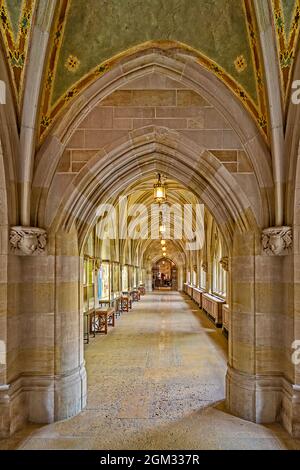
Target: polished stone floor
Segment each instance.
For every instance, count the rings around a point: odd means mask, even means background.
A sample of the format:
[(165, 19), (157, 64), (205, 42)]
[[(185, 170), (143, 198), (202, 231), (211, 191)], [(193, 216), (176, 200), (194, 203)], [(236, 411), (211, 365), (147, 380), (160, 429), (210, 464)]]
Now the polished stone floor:
[(227, 340), (195, 305), (183, 295), (173, 292), (159, 292), (143, 296), (141, 302), (135, 303), (132, 312), (124, 313), (118, 320), (114, 329), (110, 328), (108, 336), (99, 336), (86, 347), (86, 358), (88, 377), (88, 404), (86, 410), (78, 416), (65, 421), (44, 426), (31, 425), (8, 440), (0, 440), (0, 448), (35, 449), (290, 449), (300, 449), (300, 441), (292, 440), (280, 425), (263, 426), (247, 422), (228, 414), (224, 406)]

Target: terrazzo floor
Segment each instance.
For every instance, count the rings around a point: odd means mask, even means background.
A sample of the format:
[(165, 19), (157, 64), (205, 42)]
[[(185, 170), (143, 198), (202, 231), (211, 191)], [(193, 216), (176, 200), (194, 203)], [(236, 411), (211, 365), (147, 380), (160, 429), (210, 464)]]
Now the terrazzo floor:
[(0, 449), (155, 449), (159, 450), (176, 449), (300, 449), (300, 440), (292, 440), (279, 424), (268, 426), (256, 425), (227, 414), (224, 403), (227, 350), (227, 339), (187, 297), (177, 292), (158, 292), (144, 296), (140, 302), (134, 303), (133, 310), (117, 319), (116, 328), (110, 328), (108, 335), (95, 337), (86, 348), (86, 359), (88, 378), (88, 404), (86, 410), (76, 417), (60, 422), (45, 426), (30, 425), (10, 438), (0, 441)]

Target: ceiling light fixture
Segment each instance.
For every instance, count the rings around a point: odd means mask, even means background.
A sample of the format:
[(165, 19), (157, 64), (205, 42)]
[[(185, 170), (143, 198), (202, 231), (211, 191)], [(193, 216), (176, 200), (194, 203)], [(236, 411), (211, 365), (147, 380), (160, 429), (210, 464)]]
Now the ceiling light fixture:
[(157, 182), (158, 183), (154, 184), (154, 200), (159, 204), (166, 201), (166, 189), (165, 185), (162, 180), (161, 174), (159, 173), (158, 172), (157, 179), (158, 177)]

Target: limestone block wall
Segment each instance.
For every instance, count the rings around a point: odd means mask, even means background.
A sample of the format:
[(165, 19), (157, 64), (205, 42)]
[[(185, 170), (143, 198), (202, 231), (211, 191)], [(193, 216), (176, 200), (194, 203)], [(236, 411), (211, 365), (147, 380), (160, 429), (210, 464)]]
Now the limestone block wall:
[(117, 90), (97, 104), (80, 123), (68, 142), (62, 155), (48, 197), (47, 224), (50, 224), (61, 200), (65, 189), (77, 175), (96, 154), (101, 160), (116, 144), (131, 141), (136, 130), (150, 126), (162, 127), (178, 132), (199, 146), (209, 149), (224, 168), (231, 173), (234, 179), (246, 189), (254, 211), (260, 220), (260, 196), (258, 186), (251, 163), (243, 146), (238, 136), (218, 110), (209, 103), (197, 93), (188, 89), (180, 82), (153, 72), (147, 77), (137, 79)]

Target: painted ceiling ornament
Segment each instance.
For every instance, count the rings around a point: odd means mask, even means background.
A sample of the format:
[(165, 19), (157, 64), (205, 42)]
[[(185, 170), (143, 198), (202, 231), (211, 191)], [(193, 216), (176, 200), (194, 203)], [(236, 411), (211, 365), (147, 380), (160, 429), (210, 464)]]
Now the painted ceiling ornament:
[(10, 236), (10, 243), (11, 249), (14, 254), (21, 255), (39, 255), (45, 252), (47, 241), (47, 235), (45, 230), (39, 228), (33, 227), (29, 227), (15, 226), (11, 227)]
[(228, 272), (229, 270), (229, 260), (228, 256), (225, 256), (221, 258), (220, 263), (223, 269), (224, 270)]
[(242, 55), (241, 55), (237, 57), (234, 62), (235, 68), (238, 73), (242, 73), (247, 67), (247, 62), (244, 56)]
[(79, 59), (75, 56), (70, 54), (65, 63), (65, 65), (66, 69), (70, 72), (75, 72), (79, 67), (80, 63)]
[(263, 252), (268, 255), (281, 256), (289, 254), (292, 247), (293, 238), (292, 233), (292, 228), (287, 226), (280, 227), (271, 227), (263, 230), (262, 235), (262, 244)]

